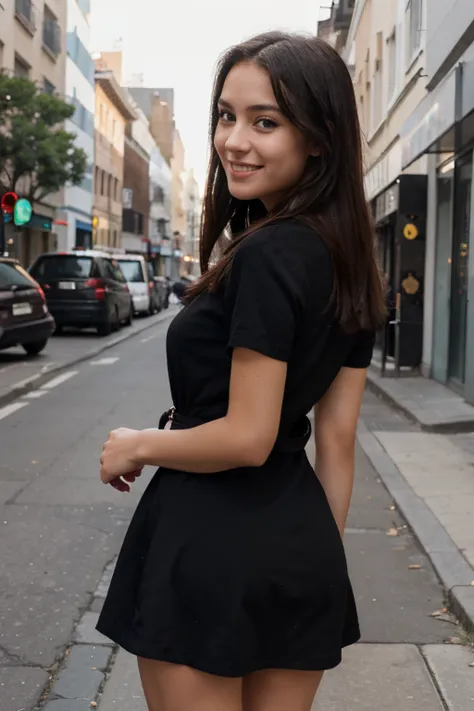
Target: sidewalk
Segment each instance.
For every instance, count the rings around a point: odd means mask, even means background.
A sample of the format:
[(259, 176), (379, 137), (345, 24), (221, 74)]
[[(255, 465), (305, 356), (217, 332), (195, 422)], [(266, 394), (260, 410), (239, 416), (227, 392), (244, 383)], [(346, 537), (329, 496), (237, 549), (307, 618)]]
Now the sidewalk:
[[(398, 411), (390, 408), (379, 398), (368, 391), (364, 400), (358, 435), (359, 442), (429, 557), (445, 589), (456, 612), (467, 626), (474, 630), (474, 434), (438, 434), (421, 431)], [(400, 402), (406, 393), (404, 403), (407, 407), (408, 393), (411, 389), (411, 401), (417, 403), (416, 414), (434, 403), (439, 387), (435, 383), (419, 388), (414, 378), (382, 384)], [(452, 394), (453, 405), (443, 409), (442, 400), (438, 401), (437, 424), (448, 421), (448, 411), (458, 417), (463, 409), (468, 416), (468, 405)]]
[(407, 417), (412, 422), (425, 431), (449, 433), (462, 432), (474, 432), (474, 407), (469, 404), (461, 397), (445, 386), (431, 379), (422, 376), (398, 377), (382, 377), (378, 369), (372, 365), (368, 372), (368, 388)]
[[(463, 493), (469, 489), (469, 478), (460, 463), (469, 450), (465, 439), (421, 433), (403, 417), (389, 408), (370, 392), (364, 400), (356, 463), (356, 484), (345, 536), (345, 544), (363, 635), (361, 643), (344, 651), (344, 664), (326, 674), (312, 711), (474, 711), (474, 655), (469, 645), (471, 638), (463, 632), (449, 612), (438, 617), (432, 614), (444, 606), (444, 592), (436, 575), (445, 566), (451, 576), (444, 584), (458, 604), (456, 609), (468, 609), (457, 585), (462, 580), (463, 590), (474, 591), (469, 584), (474, 577), (471, 566), (426, 503), (431, 498), (424, 489), (418, 494), (389, 457), (385, 445), (416, 486), (418, 466), (433, 467), (432, 481), (440, 485), (453, 474), (451, 464), (465, 473)], [(109, 641), (97, 633), (94, 628), (113, 569), (113, 563), (105, 571), (90, 607), (79, 622), (71, 652), (58, 676), (42, 711), (86, 711), (92, 707), (102, 711), (147, 711), (141, 687), (135, 658), (120, 649), (117, 654)], [(414, 459), (413, 471), (404, 469), (406, 458), (431, 456), (431, 460)], [(436, 439), (436, 448), (426, 439), (423, 449), (418, 450), (419, 437)], [(453, 503), (461, 504), (466, 497), (455, 489)], [(315, 457), (312, 439), (307, 450), (311, 461)], [(420, 546), (410, 529), (414, 530), (429, 555)], [(468, 514), (463, 510), (459, 518), (467, 524)], [(445, 643), (456, 636), (463, 644)], [(469, 435), (468, 441), (474, 452), (474, 441)], [(426, 541), (419, 533), (424, 525)], [(473, 551), (468, 539), (468, 556)]]

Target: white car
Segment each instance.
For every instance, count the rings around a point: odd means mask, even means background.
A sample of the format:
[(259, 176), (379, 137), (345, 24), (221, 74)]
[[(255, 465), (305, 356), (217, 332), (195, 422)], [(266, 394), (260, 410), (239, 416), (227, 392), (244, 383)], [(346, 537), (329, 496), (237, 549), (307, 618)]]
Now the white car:
[(143, 256), (130, 254), (114, 255), (114, 259), (119, 263), (128, 285), (132, 298), (134, 310), (136, 314), (152, 314), (159, 310), (160, 306), (156, 302), (155, 285), (153, 280), (149, 276), (147, 263)]

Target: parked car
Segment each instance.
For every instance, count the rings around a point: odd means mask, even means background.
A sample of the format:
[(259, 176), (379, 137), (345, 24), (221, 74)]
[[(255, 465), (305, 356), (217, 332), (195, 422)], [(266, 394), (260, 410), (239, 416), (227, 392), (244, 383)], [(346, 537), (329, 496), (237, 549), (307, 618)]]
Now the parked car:
[(29, 269), (30, 274), (38, 281), (44, 291), (47, 303), (59, 330), (66, 326), (84, 328), (95, 327), (100, 335), (106, 335), (120, 327), (121, 323), (131, 324), (133, 317), (133, 309), (132, 298), (124, 275), (116, 259), (107, 254), (85, 250), (74, 250), (70, 251), (42, 254)]
[(146, 314), (151, 315), (161, 310), (162, 305), (159, 291), (154, 279), (151, 265), (147, 263), (145, 259), (142, 255), (127, 254), (119, 254), (114, 256), (120, 265), (125, 277), (132, 296), (135, 314)]
[(21, 345), (29, 355), (37, 355), (44, 349), (55, 328), (54, 320), (48, 310), (45, 297), (43, 291), (37, 282), (13, 259), (0, 257), (0, 350), (14, 346)]

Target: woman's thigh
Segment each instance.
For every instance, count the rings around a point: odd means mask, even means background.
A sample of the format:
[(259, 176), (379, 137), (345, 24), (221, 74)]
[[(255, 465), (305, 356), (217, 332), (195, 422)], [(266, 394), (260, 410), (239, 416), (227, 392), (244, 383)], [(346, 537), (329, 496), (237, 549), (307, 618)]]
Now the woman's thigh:
[(313, 702), (324, 672), (284, 670), (263, 670), (244, 677), (243, 682), (243, 711), (311, 711)]
[(146, 659), (138, 657), (138, 665), (147, 703), (150, 711), (242, 711), (242, 679), (225, 678), (203, 673), (186, 666)]

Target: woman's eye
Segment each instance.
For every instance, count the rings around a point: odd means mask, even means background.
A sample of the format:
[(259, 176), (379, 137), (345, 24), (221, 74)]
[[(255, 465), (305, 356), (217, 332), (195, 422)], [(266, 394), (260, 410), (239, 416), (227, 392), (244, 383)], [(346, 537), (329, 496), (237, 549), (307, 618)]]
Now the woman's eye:
[(230, 122), (236, 119), (235, 118), (230, 112), (223, 110), (219, 110), (218, 113), (218, 117), (220, 121), (226, 122)]
[(257, 125), (264, 129), (271, 129), (276, 128), (278, 124), (273, 120), (268, 118), (262, 118), (257, 121)]

